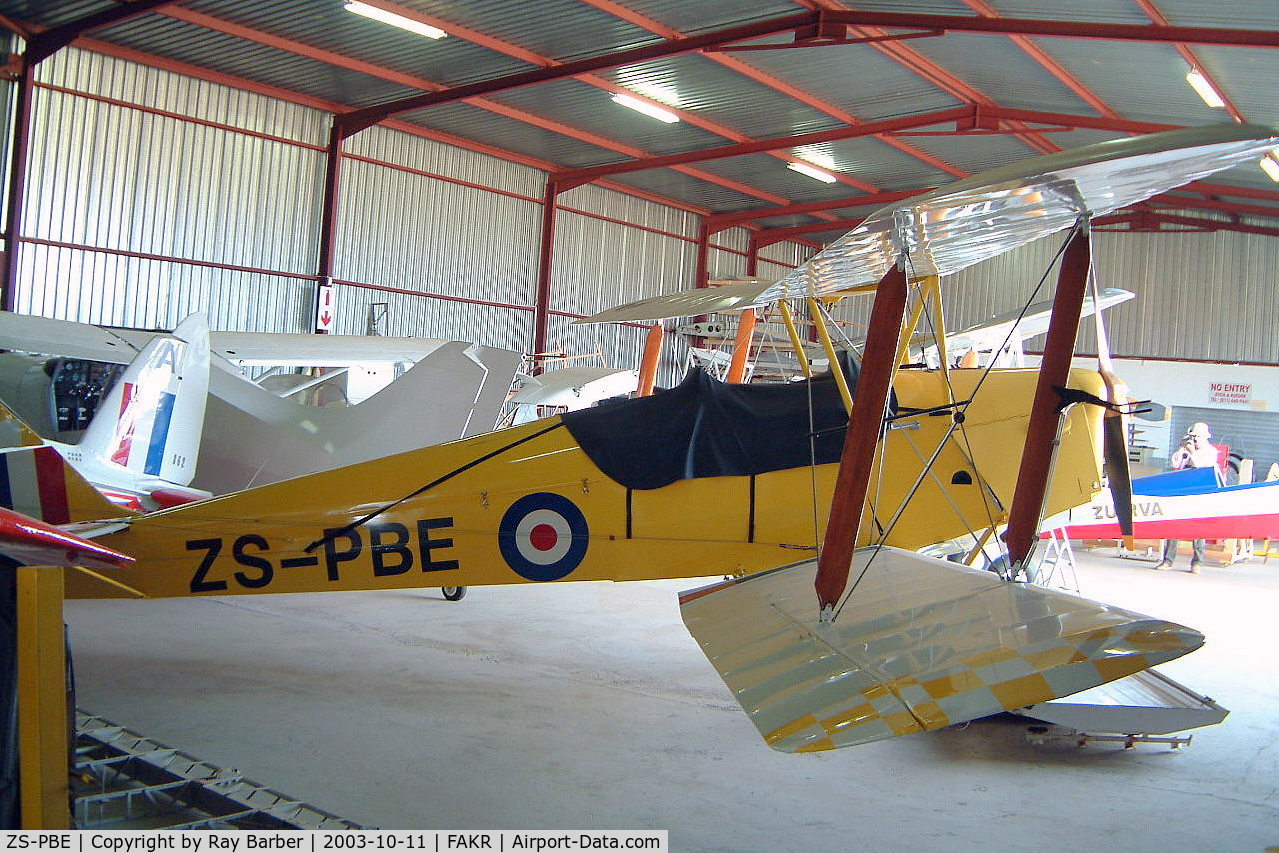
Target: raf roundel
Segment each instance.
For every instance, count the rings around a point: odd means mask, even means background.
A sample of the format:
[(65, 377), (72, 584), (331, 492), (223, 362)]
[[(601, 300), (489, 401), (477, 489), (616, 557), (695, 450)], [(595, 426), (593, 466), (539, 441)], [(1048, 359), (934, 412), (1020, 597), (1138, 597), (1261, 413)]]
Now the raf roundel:
[(499, 527), (499, 549), (507, 564), (520, 576), (533, 581), (552, 581), (564, 578), (580, 566), (588, 546), (588, 526), (582, 511), (568, 498), (553, 493), (533, 493), (520, 498), (505, 512)]

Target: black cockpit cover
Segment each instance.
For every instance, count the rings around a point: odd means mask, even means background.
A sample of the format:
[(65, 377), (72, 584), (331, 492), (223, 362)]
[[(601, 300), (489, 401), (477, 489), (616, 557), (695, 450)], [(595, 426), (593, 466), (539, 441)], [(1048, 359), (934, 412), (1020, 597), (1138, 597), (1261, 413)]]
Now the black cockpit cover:
[(609, 477), (631, 489), (655, 489), (682, 479), (718, 476), (740, 476), (839, 461), (848, 418), (833, 377), (828, 374), (808, 381), (792, 383), (728, 384), (718, 381), (700, 369), (694, 369), (677, 387), (643, 398), (620, 401), (562, 415), (565, 425), (590, 459)]

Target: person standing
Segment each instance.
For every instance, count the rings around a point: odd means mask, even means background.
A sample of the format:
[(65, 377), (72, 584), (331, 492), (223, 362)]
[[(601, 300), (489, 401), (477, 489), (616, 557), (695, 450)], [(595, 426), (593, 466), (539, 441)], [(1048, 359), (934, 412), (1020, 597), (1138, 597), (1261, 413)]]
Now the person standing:
[[(1170, 456), (1170, 463), (1173, 469), (1216, 467), (1218, 456), (1216, 447), (1210, 442), (1211, 435), (1208, 425), (1203, 422), (1196, 422), (1187, 433), (1178, 449)], [(1180, 540), (1170, 539), (1165, 541), (1162, 558), (1154, 567), (1158, 571), (1172, 568), (1177, 552)], [(1192, 543), (1192, 555), (1189, 572), (1198, 574), (1205, 555), (1206, 539), (1194, 539)]]

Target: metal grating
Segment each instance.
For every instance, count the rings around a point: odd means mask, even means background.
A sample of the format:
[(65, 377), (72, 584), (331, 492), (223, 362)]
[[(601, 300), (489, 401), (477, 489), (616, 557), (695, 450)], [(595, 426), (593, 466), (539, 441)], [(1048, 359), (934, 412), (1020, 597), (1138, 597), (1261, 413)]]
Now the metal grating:
[(366, 828), (249, 780), (237, 772), (201, 760), (99, 717), (77, 710), (73, 797), (73, 823), (79, 830), (154, 829), (176, 830), (199, 829), (355, 830)]

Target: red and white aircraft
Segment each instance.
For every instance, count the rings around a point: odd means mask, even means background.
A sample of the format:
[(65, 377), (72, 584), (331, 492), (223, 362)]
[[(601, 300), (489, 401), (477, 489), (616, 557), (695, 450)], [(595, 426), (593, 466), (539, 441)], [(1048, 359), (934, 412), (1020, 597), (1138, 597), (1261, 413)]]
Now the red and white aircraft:
[[(1222, 484), (1218, 467), (1175, 470), (1133, 480), (1133, 536), (1143, 539), (1258, 539), (1279, 538), (1279, 480), (1233, 485)], [(1073, 539), (1105, 539), (1122, 537), (1109, 490), (1103, 490), (1093, 502), (1046, 520), (1043, 529), (1064, 529), (1067, 537)]]

